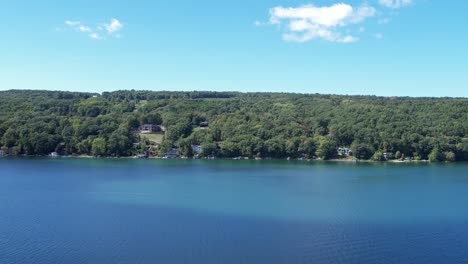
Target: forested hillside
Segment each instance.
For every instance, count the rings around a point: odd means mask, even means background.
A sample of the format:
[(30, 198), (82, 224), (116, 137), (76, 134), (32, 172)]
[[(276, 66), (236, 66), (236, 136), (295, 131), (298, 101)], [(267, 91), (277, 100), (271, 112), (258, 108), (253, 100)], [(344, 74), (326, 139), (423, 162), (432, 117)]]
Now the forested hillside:
[[(200, 145), (203, 149), (201, 156), (294, 158), (303, 157), (309, 158), (318, 157), (325, 159), (337, 158), (337, 149), (342, 146), (352, 149), (355, 156), (362, 159), (383, 160), (383, 153), (390, 153), (391, 158), (412, 157), (416, 159), (430, 159), (434, 161), (468, 161), (468, 98), (391, 98), (368, 96), (353, 96), (264, 93), (120, 91), (100, 94), (46, 91), (0, 91), (0, 146), (5, 153), (11, 155), (46, 155), (52, 152), (81, 155), (120, 156), (136, 155), (148, 149), (153, 150), (155, 155), (161, 155), (173, 148), (178, 148), (181, 155), (193, 156), (191, 145)], [(135, 131), (143, 124), (161, 125), (166, 130), (162, 142), (156, 143), (141, 139)], [(206, 128), (199, 128), (203, 122), (208, 122)]]

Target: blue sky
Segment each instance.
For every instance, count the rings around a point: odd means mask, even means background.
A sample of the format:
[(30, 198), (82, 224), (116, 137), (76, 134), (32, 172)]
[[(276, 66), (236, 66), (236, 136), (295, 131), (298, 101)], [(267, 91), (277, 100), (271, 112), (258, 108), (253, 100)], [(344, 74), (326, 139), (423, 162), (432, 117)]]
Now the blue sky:
[(40, 89), (102, 92), (123, 89), (244, 91), (355, 94), (394, 96), (437, 96), (468, 97), (468, 20), (466, 13), (468, 1), (412, 0), (382, 0), (294, 1), (290, 0), (184, 1), (108, 1), (104, 0), (50, 1), (0, 0), (0, 90), (15, 89)]

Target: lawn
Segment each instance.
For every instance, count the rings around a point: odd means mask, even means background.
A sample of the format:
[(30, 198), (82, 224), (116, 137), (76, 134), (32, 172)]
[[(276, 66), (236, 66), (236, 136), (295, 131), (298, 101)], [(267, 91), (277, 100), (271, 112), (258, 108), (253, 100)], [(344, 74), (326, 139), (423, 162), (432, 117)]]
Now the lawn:
[(163, 134), (144, 134), (140, 133), (139, 136), (140, 134), (141, 139), (143, 139), (145, 138), (152, 142), (157, 144), (161, 144), (162, 141), (164, 136)]

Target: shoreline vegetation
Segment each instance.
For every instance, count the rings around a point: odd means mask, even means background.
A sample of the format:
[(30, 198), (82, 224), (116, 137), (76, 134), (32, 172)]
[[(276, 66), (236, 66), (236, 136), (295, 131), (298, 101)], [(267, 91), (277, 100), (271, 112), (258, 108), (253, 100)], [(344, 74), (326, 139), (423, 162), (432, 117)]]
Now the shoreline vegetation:
[(11, 90), (0, 92), (0, 157), (44, 156), (61, 157), (159, 158), (163, 159), (184, 158), (206, 159), (295, 160), (326, 160), (342, 162), (386, 161), (391, 162), (453, 162), (468, 161), (468, 98), (419, 98), (276, 93), (202, 92), (179, 92), (125, 91), (105, 92), (101, 94), (55, 91)]
[[(384, 160), (380, 161), (372, 160), (344, 159), (328, 159), (326, 160), (318, 158), (314, 159), (297, 159), (265, 158), (257, 158), (241, 157), (231, 158), (215, 157), (211, 158), (207, 157), (202, 158), (188, 157), (178, 157), (176, 158), (171, 158), (168, 160), (224, 160), (255, 161), (292, 161), (315, 162), (325, 161), (330, 162), (357, 163), (424, 163), (431, 163), (431, 160)], [(46, 155), (24, 155), (14, 156), (4, 155), (0, 157), (1, 158), (12, 158), (16, 159), (29, 158), (60, 159), (130, 159), (163, 160), (167, 160), (168, 158), (155, 156), (151, 157), (131, 156), (114, 157), (108, 156), (103, 156), (77, 155), (58, 156)], [(445, 161), (445, 163), (450, 163), (450, 161)]]

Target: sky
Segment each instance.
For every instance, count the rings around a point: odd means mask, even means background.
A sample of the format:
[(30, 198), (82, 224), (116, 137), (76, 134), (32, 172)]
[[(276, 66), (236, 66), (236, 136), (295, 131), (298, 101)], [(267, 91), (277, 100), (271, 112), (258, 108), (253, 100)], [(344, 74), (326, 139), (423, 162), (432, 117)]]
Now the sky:
[(416, 0), (273, 0), (200, 1), (156, 0), (113, 1), (108, 0), (42, 1), (0, 0), (0, 90), (19, 89), (35, 89), (98, 92), (128, 89), (143, 90), (277, 92), (396, 96), (468, 97), (468, 1)]

